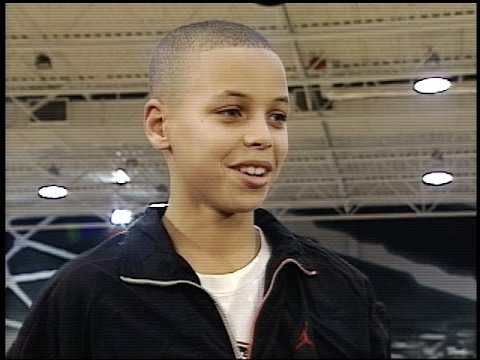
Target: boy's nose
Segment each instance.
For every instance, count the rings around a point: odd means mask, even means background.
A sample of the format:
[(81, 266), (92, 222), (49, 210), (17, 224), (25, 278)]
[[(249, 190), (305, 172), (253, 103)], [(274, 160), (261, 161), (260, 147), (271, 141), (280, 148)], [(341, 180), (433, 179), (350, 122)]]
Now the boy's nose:
[(263, 121), (253, 125), (249, 127), (247, 131), (244, 136), (244, 144), (249, 147), (258, 147), (263, 149), (271, 147), (273, 144), (271, 133), (267, 124), (264, 119)]

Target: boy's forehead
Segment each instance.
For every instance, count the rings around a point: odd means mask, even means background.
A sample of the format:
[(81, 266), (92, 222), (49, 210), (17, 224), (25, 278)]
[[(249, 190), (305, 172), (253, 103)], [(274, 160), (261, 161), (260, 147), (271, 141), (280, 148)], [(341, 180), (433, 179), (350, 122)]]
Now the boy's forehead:
[(192, 64), (191, 80), (190, 84), (194, 86), (202, 86), (206, 91), (206, 88), (219, 90), (223, 91), (234, 85), (241, 88), (247, 88), (263, 84), (267, 85), (271, 88), (286, 88), (286, 80), (285, 71), (282, 63), (276, 54), (269, 50), (256, 48), (223, 48), (211, 50), (201, 52), (198, 57)]
[(286, 75), (281, 61), (275, 53), (267, 49), (251, 48), (223, 48), (204, 51), (187, 57), (188, 64), (186, 63), (176, 70), (181, 72), (173, 79), (178, 85), (168, 98), (169, 107), (175, 112), (189, 109), (193, 106), (213, 106), (230, 101), (239, 101), (243, 103), (268, 105), (275, 104), (288, 110), (288, 100), (289, 96)]

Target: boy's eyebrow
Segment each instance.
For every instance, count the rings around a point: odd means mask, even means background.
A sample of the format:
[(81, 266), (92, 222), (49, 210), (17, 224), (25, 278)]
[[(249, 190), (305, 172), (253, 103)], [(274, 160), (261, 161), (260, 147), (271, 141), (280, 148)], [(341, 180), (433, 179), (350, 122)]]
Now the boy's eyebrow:
[[(221, 93), (216, 95), (213, 95), (212, 98), (217, 99), (219, 99), (227, 97), (238, 97), (247, 99), (251, 99), (251, 96), (248, 95), (237, 91), (231, 90), (226, 90)], [(287, 104), (289, 103), (288, 97), (286, 96), (282, 96), (284, 97), (279, 97), (274, 99), (273, 102), (283, 102)]]

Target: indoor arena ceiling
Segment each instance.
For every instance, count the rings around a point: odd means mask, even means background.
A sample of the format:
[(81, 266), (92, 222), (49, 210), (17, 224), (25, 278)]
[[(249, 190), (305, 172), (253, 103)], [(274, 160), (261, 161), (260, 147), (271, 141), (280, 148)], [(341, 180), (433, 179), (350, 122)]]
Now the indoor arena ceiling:
[[(143, 133), (142, 115), (147, 86), (146, 62), (150, 49), (162, 34), (180, 25), (210, 19), (231, 20), (251, 26), (267, 37), (284, 62), (293, 106), (289, 122), (290, 153), (284, 169), (264, 204), (281, 216), (293, 216), (290, 210), (323, 209), (323, 216), (361, 216), (363, 210), (378, 207), (376, 216), (387, 216), (404, 208), (414, 216), (430, 215), (451, 216), (476, 213), (476, 3), (368, 3), (259, 5), (252, 3), (215, 4), (57, 3), (6, 4), (6, 197), (7, 220), (19, 216), (82, 214), (94, 213), (105, 217), (116, 207), (139, 211), (150, 203), (166, 201), (168, 188), (166, 167), (161, 155), (152, 150)], [(442, 76), (452, 80), (451, 88), (440, 95), (419, 95), (412, 90), (413, 81), (428, 76)], [(453, 174), (455, 180), (443, 187), (425, 186), (420, 176), (429, 170), (445, 170)], [(39, 186), (53, 183), (66, 186), (70, 193), (66, 198), (56, 201), (42, 199), (37, 196)], [(131, 183), (122, 186), (111, 184), (111, 171), (121, 167), (131, 176)]]

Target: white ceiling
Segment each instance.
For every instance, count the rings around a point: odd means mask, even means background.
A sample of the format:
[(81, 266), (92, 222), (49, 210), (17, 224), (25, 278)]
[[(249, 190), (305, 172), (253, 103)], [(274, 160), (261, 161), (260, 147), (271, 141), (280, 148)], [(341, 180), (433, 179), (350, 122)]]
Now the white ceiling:
[[(150, 202), (166, 199), (167, 193), (157, 191), (160, 184), (168, 185), (166, 169), (160, 154), (153, 152), (144, 136), (141, 123), (143, 99), (95, 100), (99, 94), (121, 95), (146, 92), (146, 66), (149, 50), (161, 34), (183, 24), (210, 19), (233, 20), (255, 28), (270, 40), (284, 62), (293, 97), (307, 85), (320, 86), (323, 96), (334, 102), (331, 111), (295, 111), (289, 121), (291, 152), (285, 168), (265, 205), (282, 213), (293, 208), (330, 208), (342, 215), (353, 216), (368, 205), (407, 206), (416, 217), (436, 211), (444, 204), (459, 204), (476, 211), (476, 3), (396, 3), (288, 4), (284, 6), (263, 6), (243, 3), (233, 4), (32, 4), (7, 4), (6, 37), (7, 217), (94, 212), (105, 216), (117, 205), (139, 210)], [(85, 101), (67, 101), (67, 119), (63, 122), (38, 123), (29, 121), (32, 108), (22, 97), (43, 96), (46, 100), (73, 95), (83, 96)], [(411, 81), (428, 75), (446, 76), (458, 79), (447, 92), (432, 96), (422, 96), (411, 91)], [(452, 171), (455, 181), (443, 188), (426, 187), (419, 182), (420, 174), (434, 168)], [(36, 188), (54, 182), (69, 186), (71, 195), (57, 203), (37, 198)], [(121, 165), (131, 174), (132, 182), (122, 188), (106, 183), (112, 170)], [(33, 62), (39, 53), (47, 54), (52, 62), (52, 69), (38, 70)], [(325, 68), (315, 70), (308, 67), (314, 56), (327, 60)], [(464, 214), (464, 210), (451, 210), (447, 215)], [(386, 84), (387, 80), (403, 80), (407, 82)]]

